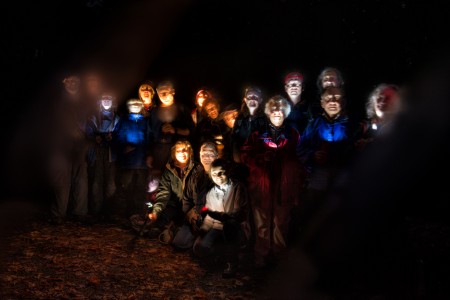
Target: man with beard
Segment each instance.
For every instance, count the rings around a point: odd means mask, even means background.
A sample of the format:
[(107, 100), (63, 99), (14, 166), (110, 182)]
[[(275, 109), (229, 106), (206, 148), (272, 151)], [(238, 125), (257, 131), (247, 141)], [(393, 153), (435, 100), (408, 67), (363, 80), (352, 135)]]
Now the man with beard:
[(233, 158), (235, 162), (240, 163), (240, 149), (250, 134), (256, 130), (265, 129), (267, 121), (263, 111), (265, 109), (262, 107), (263, 97), (261, 89), (255, 86), (251, 86), (245, 89), (240, 111), (235, 121), (235, 122), (232, 134), (233, 146)]

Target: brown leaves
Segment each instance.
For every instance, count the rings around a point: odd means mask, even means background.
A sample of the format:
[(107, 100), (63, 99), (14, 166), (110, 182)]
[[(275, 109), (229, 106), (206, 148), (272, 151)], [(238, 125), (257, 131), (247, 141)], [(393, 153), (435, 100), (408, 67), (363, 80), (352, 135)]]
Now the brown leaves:
[(30, 231), (21, 233), (9, 240), (8, 255), (0, 274), (0, 299), (155, 299), (256, 299), (254, 293), (257, 289), (249, 276), (232, 280), (221, 279), (221, 268), (214, 270), (206, 269), (188, 252), (175, 252), (171, 246), (163, 245), (156, 241), (142, 238), (136, 240), (132, 252), (127, 247), (127, 243), (135, 236), (133, 232), (110, 225), (95, 225), (91, 227), (82, 227), (76, 224), (67, 223), (62, 226), (51, 226), (44, 223), (35, 223)]
[(92, 276), (88, 278), (88, 282), (91, 284), (95, 285), (99, 285), (100, 283), (100, 279), (96, 276)]

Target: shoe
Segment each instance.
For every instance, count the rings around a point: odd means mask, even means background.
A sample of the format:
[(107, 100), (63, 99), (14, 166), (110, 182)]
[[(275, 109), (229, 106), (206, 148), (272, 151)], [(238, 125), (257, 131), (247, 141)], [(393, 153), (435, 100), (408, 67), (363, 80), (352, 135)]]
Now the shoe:
[(165, 228), (167, 229), (163, 230), (159, 236), (159, 241), (163, 244), (171, 244), (174, 238), (174, 234), (172, 230), (169, 228)]
[[(129, 219), (131, 226), (134, 230), (141, 234), (142, 233), (143, 235), (147, 233), (147, 225), (150, 225), (149, 222), (145, 223), (145, 221), (140, 214), (134, 214), (136, 215), (132, 215)], [(146, 225), (145, 227), (143, 226)]]
[(154, 227), (150, 227), (152, 228), (149, 228), (145, 235), (150, 239), (158, 239), (162, 232), (160, 228)]
[(237, 267), (238, 267), (237, 263), (228, 262), (226, 263), (226, 267), (223, 271), (222, 276), (224, 278), (234, 278), (236, 275), (237, 271)]

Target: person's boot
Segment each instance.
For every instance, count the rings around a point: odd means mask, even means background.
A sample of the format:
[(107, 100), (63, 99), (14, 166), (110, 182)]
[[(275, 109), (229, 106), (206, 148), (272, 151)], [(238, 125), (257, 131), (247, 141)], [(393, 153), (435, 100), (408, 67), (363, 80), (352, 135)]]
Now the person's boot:
[(227, 262), (226, 264), (226, 268), (223, 270), (222, 277), (225, 278), (233, 278), (236, 276), (238, 265), (236, 262)]
[(163, 244), (171, 244), (175, 236), (177, 229), (176, 231), (176, 227), (173, 221), (170, 222), (170, 223), (166, 225), (159, 236), (159, 241)]
[(150, 239), (158, 239), (162, 232), (162, 231), (159, 227), (153, 226), (151, 226), (146, 233), (145, 236)]

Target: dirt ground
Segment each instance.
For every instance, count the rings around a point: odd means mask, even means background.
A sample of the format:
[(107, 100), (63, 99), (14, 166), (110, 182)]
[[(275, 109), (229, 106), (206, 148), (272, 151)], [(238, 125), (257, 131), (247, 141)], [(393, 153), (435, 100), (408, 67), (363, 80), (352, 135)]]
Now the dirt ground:
[(112, 224), (97, 224), (90, 226), (84, 226), (77, 223), (69, 222), (59, 226), (51, 225), (44, 221), (33, 221), (27, 229), (9, 236), (5, 242), (0, 283), (1, 287), (0, 299), (257, 299), (256, 292), (262, 283), (246, 264), (242, 264), (235, 279), (222, 279), (223, 262), (218, 259), (205, 262), (198, 261), (188, 252), (177, 252), (170, 246), (161, 244), (157, 241), (139, 237), (128, 229)]
[[(0, 299), (286, 299), (281, 290), (278, 298), (274, 288), (274, 278), (279, 277), (282, 271), (278, 270), (254, 269), (250, 252), (243, 252), (240, 257), (240, 265), (237, 276), (231, 279), (222, 278), (224, 263), (219, 256), (203, 262), (194, 258), (190, 252), (180, 252), (158, 241), (138, 236), (133, 230), (117, 224), (99, 223), (88, 225), (72, 222), (67, 222), (61, 225), (52, 225), (48, 223), (46, 217), (39, 212), (26, 206), (15, 205), (11, 207), (0, 206), (0, 224), (2, 235), (0, 243)], [(417, 289), (416, 299), (450, 299), (450, 227), (439, 224), (415, 222), (410, 224), (409, 231), (414, 240), (415, 253), (422, 267), (420, 285), (410, 289)], [(290, 299), (321, 300), (388, 299), (360, 293), (356, 290), (350, 294), (333, 295), (317, 292), (290, 295)], [(304, 270), (297, 270), (296, 274), (289, 278), (296, 284)]]

